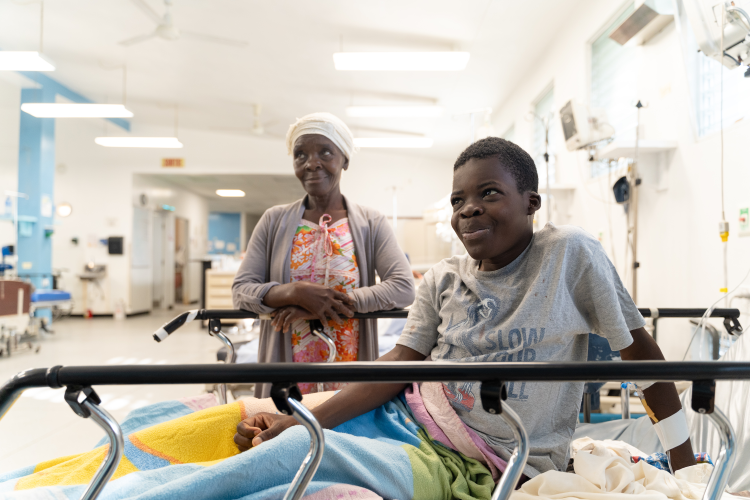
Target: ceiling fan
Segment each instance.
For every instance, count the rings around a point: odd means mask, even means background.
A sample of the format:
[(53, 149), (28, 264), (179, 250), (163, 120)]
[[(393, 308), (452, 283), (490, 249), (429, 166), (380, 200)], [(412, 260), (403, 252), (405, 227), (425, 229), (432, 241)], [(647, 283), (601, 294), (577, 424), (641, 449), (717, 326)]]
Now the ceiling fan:
[(173, 5), (173, 0), (164, 0), (165, 8), (164, 16), (161, 16), (155, 11), (143, 0), (130, 0), (157, 25), (154, 31), (150, 33), (133, 37), (119, 42), (120, 45), (129, 46), (154, 38), (160, 38), (170, 41), (175, 41), (181, 39), (188, 39), (198, 41), (217, 43), (238, 47), (245, 47), (249, 44), (244, 41), (236, 40), (180, 29), (175, 25), (172, 17), (171, 8)]
[(262, 105), (257, 103), (253, 105), (253, 123), (252, 127), (233, 128), (231, 127), (209, 127), (213, 130), (231, 133), (238, 133), (242, 135), (247, 135), (251, 134), (256, 136), (280, 138), (281, 137), (273, 133), (268, 133), (265, 126), (270, 126), (275, 124), (277, 120), (265, 121), (262, 120)]

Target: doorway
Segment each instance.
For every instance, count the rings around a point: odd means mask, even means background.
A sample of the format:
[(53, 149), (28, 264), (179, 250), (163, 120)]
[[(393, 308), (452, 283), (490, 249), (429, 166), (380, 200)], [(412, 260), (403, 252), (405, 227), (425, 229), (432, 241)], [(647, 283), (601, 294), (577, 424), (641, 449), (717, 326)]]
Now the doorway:
[(175, 269), (175, 231), (176, 227), (175, 218), (171, 212), (159, 211), (153, 213), (152, 236), (152, 302), (153, 308), (162, 308), (171, 309), (175, 301), (175, 281), (174, 277)]
[(153, 214), (153, 222), (152, 226), (153, 232), (152, 239), (153, 265), (152, 288), (152, 304), (154, 308), (161, 308), (165, 306), (164, 280), (165, 276), (165, 251), (166, 221), (162, 213), (157, 212)]
[(190, 304), (189, 271), (189, 223), (188, 219), (181, 217), (175, 217), (174, 260), (174, 298), (176, 303)]

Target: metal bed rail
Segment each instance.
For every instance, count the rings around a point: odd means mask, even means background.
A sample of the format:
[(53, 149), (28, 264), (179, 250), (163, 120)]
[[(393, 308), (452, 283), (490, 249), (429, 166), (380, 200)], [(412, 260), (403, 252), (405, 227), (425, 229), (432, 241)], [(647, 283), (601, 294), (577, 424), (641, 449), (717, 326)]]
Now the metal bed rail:
[[(237, 360), (233, 343), (222, 331), (221, 319), (271, 319), (270, 314), (260, 314), (243, 310), (216, 310), (196, 309), (181, 314), (165, 324), (153, 334), (155, 341), (160, 342), (182, 326), (194, 320), (209, 320), (209, 334), (218, 338), (227, 348), (227, 361), (232, 364)], [(703, 318), (707, 309), (695, 308), (640, 308), (639, 311), (643, 316), (652, 318), (654, 328), (653, 333), (655, 341), (657, 337), (657, 322), (659, 318)], [(739, 309), (727, 309), (720, 308), (711, 310), (709, 317), (724, 317), (724, 325), (729, 335), (739, 335), (742, 329), (738, 319), (740, 315)], [(319, 320), (310, 321), (310, 330), (327, 344), (329, 349), (328, 363), (334, 362), (337, 353), (334, 341), (326, 334)], [(367, 319), (390, 318), (403, 319), (408, 317), (408, 310), (402, 309), (365, 313), (355, 313), (353, 317), (357, 319)], [(629, 403), (630, 393), (627, 383), (622, 383), (620, 393), (622, 419), (631, 419)], [(583, 407), (584, 423), (591, 422), (591, 393), (584, 395)], [(218, 399), (221, 404), (227, 403), (227, 384), (218, 384)], [(718, 344), (715, 337), (714, 352), (718, 352)], [(714, 337), (719, 336), (715, 329), (711, 326)], [(322, 391), (322, 382), (318, 387)]]
[(518, 363), (494, 362), (476, 363), (416, 362), (296, 363), (261, 364), (251, 365), (91, 366), (39, 368), (21, 372), (0, 387), (0, 419), (25, 390), (34, 387), (66, 388), (66, 399), (76, 413), (85, 418), (91, 416), (107, 432), (110, 439), (109, 454), (82, 498), (94, 499), (110, 478), (122, 453), (122, 433), (116, 421), (98, 406), (100, 402), (92, 385), (135, 385), (255, 382), (271, 382), (274, 403), (282, 413), (290, 414), (306, 427), (311, 437), (311, 448), (284, 499), (301, 499), (306, 486), (315, 474), (324, 449), (324, 438), (319, 422), (298, 402), (302, 399), (295, 382), (408, 382), (481, 381), (482, 404), (485, 411), (500, 415), (513, 430), (516, 440), (515, 448), (506, 470), (492, 495), (493, 500), (507, 500), (523, 470), (528, 454), (528, 438), (521, 422), (512, 410), (501, 403), (508, 396), (503, 383), (513, 381), (569, 381), (644, 380), (667, 381), (689, 380), (693, 382), (692, 409), (709, 417), (716, 426), (722, 441), (722, 447), (702, 500), (719, 500), (725, 488), (734, 463), (735, 434), (729, 421), (714, 404), (716, 380), (750, 379), (750, 362), (681, 362), (633, 361), (620, 363), (600, 362), (578, 363)]
[[(154, 339), (159, 343), (183, 325), (194, 320), (248, 319), (271, 319), (269, 314), (260, 314), (243, 310), (218, 310), (196, 309), (183, 313), (166, 323), (154, 333)], [(700, 318), (704, 316), (706, 308), (639, 308), (640, 315), (657, 320), (661, 318)], [(741, 332), (738, 320), (740, 316), (739, 308), (727, 309), (718, 308), (711, 311), (709, 317), (718, 318), (724, 318), (724, 324), (730, 334), (735, 334)], [(395, 310), (364, 313), (354, 313), (354, 319), (374, 319), (385, 318), (406, 319), (409, 311), (405, 309), (395, 309)]]
[[(201, 321), (208, 320), (208, 331), (210, 335), (218, 338), (227, 349), (226, 363), (232, 364), (236, 362), (237, 357), (235, 347), (227, 335), (223, 332), (221, 320), (252, 319), (271, 319), (271, 314), (258, 314), (253, 312), (240, 310), (213, 310), (200, 309), (184, 312), (165, 324), (153, 334), (153, 338), (159, 343), (179, 328), (187, 323), (197, 320)], [(318, 320), (309, 321), (311, 333), (323, 341), (328, 347), (328, 363), (334, 362), (337, 356), (337, 349), (334, 340), (326, 334), (322, 323)], [(354, 319), (401, 318), (407, 318), (408, 310), (400, 310), (382, 311), (367, 313), (355, 313)], [(217, 384), (217, 399), (220, 404), (227, 404), (227, 384)], [(322, 382), (318, 384), (319, 392), (325, 389)]]

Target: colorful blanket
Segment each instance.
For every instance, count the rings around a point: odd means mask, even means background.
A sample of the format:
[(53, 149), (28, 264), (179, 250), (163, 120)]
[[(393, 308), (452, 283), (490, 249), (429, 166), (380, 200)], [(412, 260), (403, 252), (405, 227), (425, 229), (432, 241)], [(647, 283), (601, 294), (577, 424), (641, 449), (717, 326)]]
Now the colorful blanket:
[[(232, 441), (236, 426), (243, 419), (262, 411), (277, 412), (270, 399), (259, 400), (252, 398), (221, 406), (213, 406), (213, 400), (197, 398), (190, 401), (175, 401), (157, 404), (134, 412), (121, 424), (126, 435), (123, 457), (111, 481), (102, 492), (100, 499), (241, 499), (246, 500), (282, 498), (309, 449), (309, 436), (302, 426), (292, 427), (275, 439), (241, 454)], [(425, 405), (417, 386), (384, 405), (325, 433), (325, 454), (320, 466), (306, 493), (306, 500), (334, 498), (347, 499), (489, 499), (502, 462), (497, 456), (490, 460), (488, 449), (481, 449), (455, 415), (454, 421), (441, 401)], [(41, 463), (0, 477), (0, 498), (39, 498), (78, 499), (106, 455), (107, 444), (88, 452)], [(311, 408), (328, 398), (332, 393), (306, 395), (302, 403)], [(436, 421), (455, 428), (443, 429), (442, 441), (431, 436), (429, 428), (437, 432), (440, 428)], [(418, 421), (409, 404), (418, 408)]]

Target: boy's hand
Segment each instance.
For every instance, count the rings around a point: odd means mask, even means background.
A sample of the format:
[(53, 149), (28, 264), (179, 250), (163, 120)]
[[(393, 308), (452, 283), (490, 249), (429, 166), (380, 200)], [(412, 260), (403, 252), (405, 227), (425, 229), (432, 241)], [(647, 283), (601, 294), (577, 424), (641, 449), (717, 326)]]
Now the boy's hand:
[(290, 427), (299, 424), (292, 416), (264, 413), (260, 413), (240, 422), (237, 426), (237, 432), (234, 437), (234, 441), (241, 452), (245, 451), (264, 442), (274, 438)]
[[(657, 383), (643, 391), (647, 404), (657, 421), (663, 420), (678, 412), (682, 407), (674, 383)], [(664, 357), (660, 349), (654, 340), (643, 327), (630, 332), (634, 341), (630, 346), (620, 351), (623, 361), (648, 360), (664, 361)], [(696, 464), (690, 438), (684, 443), (670, 450), (670, 461), (674, 471)]]

